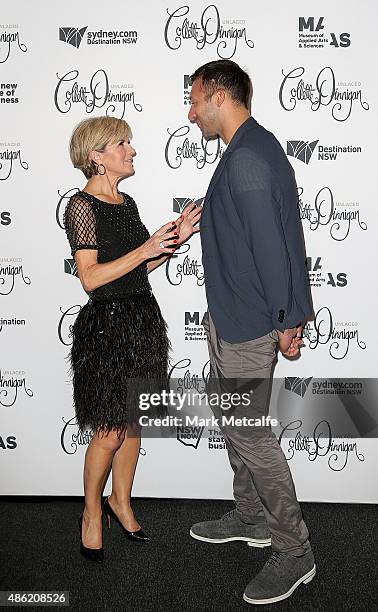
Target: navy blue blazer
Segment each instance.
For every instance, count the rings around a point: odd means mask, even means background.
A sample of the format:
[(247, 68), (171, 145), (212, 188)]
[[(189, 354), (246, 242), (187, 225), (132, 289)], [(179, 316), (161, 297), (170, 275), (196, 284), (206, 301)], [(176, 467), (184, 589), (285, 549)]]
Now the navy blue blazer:
[(313, 311), (307, 276), (303, 235), (297, 205), (297, 190), (293, 170), (280, 144), (274, 136), (250, 117), (238, 129), (231, 140), (213, 175), (206, 194), (200, 225), (206, 291), (209, 311), (219, 334), (226, 342), (237, 343), (261, 337), (274, 329), (282, 330), (293, 327), (312, 315)]

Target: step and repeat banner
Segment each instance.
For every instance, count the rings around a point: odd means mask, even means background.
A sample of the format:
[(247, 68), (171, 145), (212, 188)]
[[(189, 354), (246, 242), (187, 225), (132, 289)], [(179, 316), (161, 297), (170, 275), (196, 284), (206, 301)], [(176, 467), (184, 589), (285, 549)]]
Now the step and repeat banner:
[[(271, 408), (279, 423), (275, 429), (294, 476), (299, 499), (311, 501), (378, 502), (377, 480), (377, 326), (374, 319), (378, 306), (375, 269), (377, 236), (376, 155), (377, 128), (376, 25), (378, 10), (374, 0), (305, 3), (297, 1), (264, 3), (218, 0), (213, 4), (200, 0), (184, 4), (170, 0), (129, 4), (120, 1), (80, 3), (71, 0), (61, 3), (20, 1), (2, 6), (0, 28), (0, 495), (80, 495), (82, 491), (82, 462), (92, 432), (77, 432), (67, 356), (71, 345), (71, 327), (87, 297), (80, 284), (62, 224), (63, 211), (70, 196), (85, 185), (85, 177), (71, 166), (67, 145), (74, 126), (83, 118), (105, 114), (126, 119), (132, 127), (136, 174), (120, 186), (137, 201), (143, 221), (152, 233), (165, 222), (175, 219), (189, 200), (202, 198), (225, 147), (221, 141), (204, 142), (198, 128), (188, 122), (190, 75), (201, 64), (218, 58), (233, 59), (249, 72), (253, 82), (252, 116), (277, 136), (295, 171), (298, 188), (298, 209), (306, 240), (307, 264), (316, 317), (304, 330), (305, 346), (299, 361), (278, 360)], [(134, 495), (163, 497), (232, 498), (232, 475), (222, 434), (214, 425), (179, 427), (172, 438), (143, 438)], [(182, 392), (203, 391), (209, 366), (202, 320), (206, 304), (199, 235), (195, 236), (149, 277), (169, 327), (172, 348), (170, 374)]]

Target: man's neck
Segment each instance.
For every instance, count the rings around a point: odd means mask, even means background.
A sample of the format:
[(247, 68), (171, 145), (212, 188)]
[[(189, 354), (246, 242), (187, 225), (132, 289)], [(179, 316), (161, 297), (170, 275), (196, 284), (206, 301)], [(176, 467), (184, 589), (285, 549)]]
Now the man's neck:
[(238, 129), (251, 115), (248, 109), (243, 107), (237, 110), (230, 111), (224, 126), (222, 126), (222, 131), (218, 134), (225, 144), (229, 144), (232, 138)]

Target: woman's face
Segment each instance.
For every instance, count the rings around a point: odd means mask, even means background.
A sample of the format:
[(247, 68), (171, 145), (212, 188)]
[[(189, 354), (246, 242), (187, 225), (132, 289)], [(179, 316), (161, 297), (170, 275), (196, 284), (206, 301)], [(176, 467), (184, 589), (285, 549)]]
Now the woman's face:
[[(120, 140), (106, 145), (105, 150), (101, 153), (95, 153), (95, 159), (96, 163), (101, 163), (105, 166), (107, 174), (111, 174), (117, 176), (121, 176), (125, 178), (133, 175), (135, 172), (133, 165), (133, 158), (136, 154), (135, 149), (131, 146), (129, 138), (126, 135), (124, 140)], [(97, 159), (97, 155), (101, 158)]]

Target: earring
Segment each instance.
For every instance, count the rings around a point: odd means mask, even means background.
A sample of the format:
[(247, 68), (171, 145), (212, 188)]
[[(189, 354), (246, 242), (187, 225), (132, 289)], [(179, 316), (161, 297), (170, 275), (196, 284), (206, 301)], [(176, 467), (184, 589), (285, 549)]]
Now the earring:
[(106, 173), (106, 169), (104, 165), (102, 163), (98, 164), (95, 162), (94, 161), (96, 168), (96, 173), (100, 175), (105, 175)]

